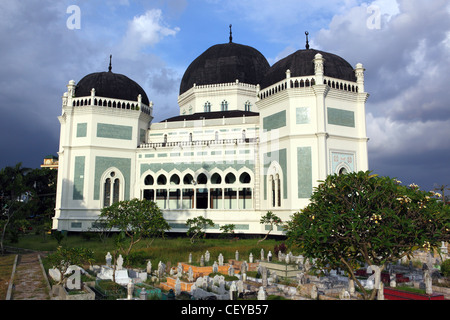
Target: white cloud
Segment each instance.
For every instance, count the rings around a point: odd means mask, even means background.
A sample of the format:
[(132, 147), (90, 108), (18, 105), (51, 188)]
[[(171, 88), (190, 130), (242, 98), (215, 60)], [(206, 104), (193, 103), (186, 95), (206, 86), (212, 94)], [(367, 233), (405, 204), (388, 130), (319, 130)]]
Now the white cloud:
[(160, 9), (150, 9), (144, 14), (139, 16), (135, 16), (128, 26), (128, 29), (122, 44), (123, 53), (126, 55), (136, 55), (144, 46), (152, 46), (156, 44), (166, 37), (171, 36), (175, 36), (181, 29), (177, 27), (173, 28), (166, 26)]

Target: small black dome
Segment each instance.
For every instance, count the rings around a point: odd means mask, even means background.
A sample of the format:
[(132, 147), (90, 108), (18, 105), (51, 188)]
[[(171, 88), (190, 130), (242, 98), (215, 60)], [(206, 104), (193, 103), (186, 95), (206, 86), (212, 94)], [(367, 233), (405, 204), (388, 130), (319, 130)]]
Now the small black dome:
[(316, 54), (320, 53), (324, 59), (324, 75), (330, 77), (355, 82), (356, 78), (353, 67), (344, 59), (334, 54), (312, 49), (308, 49), (304, 50), (299, 50), (274, 64), (266, 74), (261, 83), (261, 89), (268, 87), (286, 78), (286, 72), (289, 68), (291, 72), (291, 77), (297, 77), (314, 75), (314, 59)]
[(142, 101), (145, 105), (149, 105), (149, 100), (145, 92), (139, 84), (124, 75), (110, 72), (100, 72), (87, 75), (79, 81), (74, 92), (76, 97), (90, 96), (92, 88), (95, 88), (95, 96), (133, 101), (137, 101), (139, 93), (140, 95), (141, 93)]
[(220, 44), (213, 46), (208, 49), (190, 64), (185, 73), (182, 79), (180, 87), (180, 95), (192, 88), (194, 84), (199, 85), (203, 85), (225, 83), (235, 82), (237, 79), (239, 82), (256, 85), (259, 84), (265, 73), (269, 70), (270, 66), (265, 57), (257, 50), (251, 47), (231, 42), (224, 44)]

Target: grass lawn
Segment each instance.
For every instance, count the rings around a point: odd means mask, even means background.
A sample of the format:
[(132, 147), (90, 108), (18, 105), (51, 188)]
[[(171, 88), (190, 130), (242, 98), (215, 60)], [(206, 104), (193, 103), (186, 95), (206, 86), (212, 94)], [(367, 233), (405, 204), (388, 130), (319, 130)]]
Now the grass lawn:
[[(178, 238), (168, 237), (164, 239), (155, 239), (152, 243), (149, 239), (145, 239), (134, 245), (128, 261), (124, 255), (125, 262), (128, 266), (139, 267), (146, 267), (146, 260), (151, 260), (153, 266), (157, 265), (159, 261), (176, 266), (178, 262), (188, 262), (189, 253), (192, 253), (193, 263), (199, 263), (202, 255), (208, 250), (211, 257), (211, 264), (216, 260), (221, 252), (224, 257), (224, 262), (235, 258), (235, 253), (237, 249), (240, 256), (240, 260), (249, 260), (249, 254), (252, 253), (255, 259), (259, 259), (261, 248), (263, 248), (267, 256), (269, 249), (274, 254), (274, 247), (285, 241), (281, 240), (268, 239), (257, 245), (259, 238), (234, 240), (224, 239), (203, 239), (191, 244), (188, 237), (180, 237)], [(105, 264), (105, 255), (109, 252), (113, 253), (114, 247), (114, 242), (112, 236), (102, 240), (96, 235), (90, 238), (82, 235), (69, 234), (62, 240), (61, 245), (67, 247), (83, 247), (93, 250), (95, 259), (95, 264)], [(29, 234), (20, 237), (18, 243), (6, 245), (22, 248), (25, 248), (40, 251), (54, 251), (58, 246), (57, 241), (49, 236), (46, 237)]]
[(6, 298), (7, 291), (11, 277), (13, 266), (15, 260), (16, 254), (5, 254), (4, 256), (0, 255), (0, 300), (5, 300)]

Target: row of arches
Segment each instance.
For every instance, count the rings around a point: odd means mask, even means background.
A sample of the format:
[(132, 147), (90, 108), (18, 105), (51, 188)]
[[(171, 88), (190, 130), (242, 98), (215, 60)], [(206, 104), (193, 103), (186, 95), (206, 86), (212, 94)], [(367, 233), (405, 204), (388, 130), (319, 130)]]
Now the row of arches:
[[(117, 101), (109, 99), (99, 99), (95, 98), (93, 101), (93, 105), (91, 98), (86, 98), (84, 99), (75, 99), (72, 104), (73, 107), (77, 106), (90, 106), (90, 105), (107, 107), (114, 108), (130, 110), (138, 110), (140, 109), (138, 104), (136, 103), (131, 103), (123, 101)], [(147, 109), (142, 107), (142, 111), (148, 113)]]
[[(289, 85), (286, 81), (270, 89), (263, 92), (258, 95), (261, 100), (268, 97), (281, 91), (285, 90), (289, 87), (290, 88), (301, 88), (314, 86), (316, 84), (314, 78), (306, 79), (306, 80), (302, 79), (300, 80), (296, 79), (294, 80), (290, 80)], [(358, 92), (358, 86), (352, 85), (345, 83), (337, 81), (328, 80), (324, 79), (324, 84), (329, 86), (330, 88), (337, 89), (350, 92)]]
[(207, 172), (209, 171), (193, 172), (174, 172), (168, 173), (163, 171), (156, 173), (149, 171), (144, 174), (141, 183), (141, 198), (153, 201), (162, 209), (171, 210), (194, 209), (211, 209), (226, 210), (253, 209), (253, 173), (247, 169), (238, 171), (234, 170)]

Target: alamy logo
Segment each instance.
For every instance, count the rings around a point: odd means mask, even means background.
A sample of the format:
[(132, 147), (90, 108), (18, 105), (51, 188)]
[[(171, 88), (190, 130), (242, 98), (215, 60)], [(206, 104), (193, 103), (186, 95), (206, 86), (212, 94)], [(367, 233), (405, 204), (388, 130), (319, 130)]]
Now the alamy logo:
[(69, 277), (67, 279), (66, 283), (66, 287), (70, 290), (74, 290), (74, 289), (78, 290), (81, 289), (81, 274), (79, 269), (75, 269), (73, 274)]
[(376, 29), (377, 30), (381, 29), (381, 11), (379, 6), (375, 5), (371, 5), (367, 7), (367, 13), (371, 15), (366, 19), (366, 25), (368, 29), (372, 30)]
[(79, 6), (75, 5), (71, 5), (67, 8), (66, 12), (67, 14), (71, 14), (68, 18), (66, 22), (66, 25), (68, 29), (73, 30), (77, 29), (81, 29), (81, 10)]

